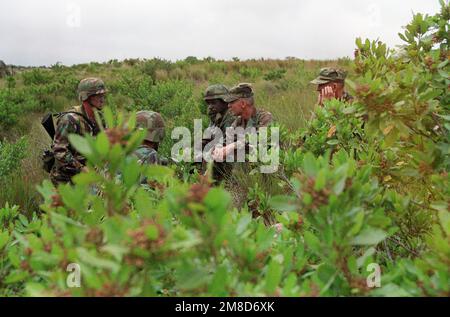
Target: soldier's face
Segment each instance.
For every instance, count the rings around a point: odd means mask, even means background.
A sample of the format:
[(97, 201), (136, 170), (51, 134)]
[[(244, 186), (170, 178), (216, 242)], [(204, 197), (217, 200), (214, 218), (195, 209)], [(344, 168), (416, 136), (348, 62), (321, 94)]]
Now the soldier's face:
[(94, 107), (99, 110), (103, 110), (102, 109), (105, 103), (105, 95), (103, 94), (98, 94), (89, 97), (89, 103)]
[(339, 99), (342, 97), (344, 90), (344, 85), (340, 83), (334, 82), (318, 85), (317, 90), (319, 92), (318, 101), (318, 105), (322, 105), (325, 100), (335, 99)]
[(213, 116), (219, 113), (224, 113), (228, 108), (228, 104), (222, 100), (220, 99), (213, 99), (211, 100), (207, 100), (208, 115), (211, 116)]
[(241, 115), (244, 109), (245, 103), (240, 99), (237, 100), (232, 102), (228, 104), (228, 107), (231, 112), (236, 116), (237, 116)]

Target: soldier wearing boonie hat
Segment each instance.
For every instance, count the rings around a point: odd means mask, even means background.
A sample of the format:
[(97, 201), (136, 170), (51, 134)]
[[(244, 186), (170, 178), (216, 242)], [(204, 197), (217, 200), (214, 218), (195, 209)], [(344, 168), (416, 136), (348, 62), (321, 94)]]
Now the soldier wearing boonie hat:
[[(224, 84), (215, 84), (207, 87), (204, 94), (204, 100), (207, 106), (207, 111), (210, 121), (208, 129), (211, 129), (211, 138), (206, 138), (202, 140), (202, 150), (212, 140), (217, 131), (216, 129), (220, 130), (223, 136), (226, 132), (226, 128), (230, 127), (235, 118), (228, 110), (228, 104), (225, 100), (229, 94), (229, 90)], [(224, 162), (214, 162), (212, 169), (212, 177), (216, 182), (220, 182), (230, 174), (232, 167), (230, 163)], [(201, 168), (203, 173), (205, 173), (207, 169), (207, 162), (203, 160)]]
[(341, 69), (327, 67), (320, 70), (319, 76), (310, 82), (310, 83), (318, 86), (317, 91), (319, 92), (318, 103), (321, 106), (325, 100), (333, 99), (333, 98), (344, 101), (349, 102), (353, 101), (353, 97), (347, 93), (344, 89), (345, 85), (345, 80), (347, 76), (347, 72)]
[[(224, 99), (228, 103), (229, 111), (237, 117), (231, 125), (231, 127), (236, 128), (241, 127), (245, 129), (254, 128), (257, 130), (261, 127), (267, 127), (273, 120), (271, 113), (266, 111), (257, 109), (255, 105), (252, 85), (248, 83), (241, 83), (230, 89), (228, 96)], [(215, 160), (224, 158), (239, 147), (245, 145), (234, 142), (222, 148), (213, 151), (213, 157)]]
[(225, 99), (229, 104), (230, 111), (237, 117), (231, 126), (236, 127), (244, 127), (242, 128), (254, 127), (258, 129), (259, 127), (268, 126), (272, 121), (272, 114), (266, 111), (257, 109), (254, 103), (254, 92), (251, 84), (245, 83), (241, 83), (230, 89), (229, 95)]

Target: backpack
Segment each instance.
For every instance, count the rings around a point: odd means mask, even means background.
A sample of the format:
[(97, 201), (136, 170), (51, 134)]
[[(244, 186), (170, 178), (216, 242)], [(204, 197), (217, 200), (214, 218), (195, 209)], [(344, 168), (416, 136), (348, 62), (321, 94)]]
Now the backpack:
[[(42, 119), (41, 124), (44, 128), (47, 133), (53, 141), (56, 132), (54, 122), (54, 117), (58, 118), (64, 115), (69, 113), (76, 114), (84, 118), (92, 130), (95, 132), (96, 128), (87, 117), (83, 114), (79, 112), (73, 111), (66, 111), (68, 112), (52, 113), (47, 113)], [(43, 151), (41, 156), (42, 164), (42, 168), (49, 174), (54, 165), (55, 161), (54, 153), (51, 149), (47, 149)]]

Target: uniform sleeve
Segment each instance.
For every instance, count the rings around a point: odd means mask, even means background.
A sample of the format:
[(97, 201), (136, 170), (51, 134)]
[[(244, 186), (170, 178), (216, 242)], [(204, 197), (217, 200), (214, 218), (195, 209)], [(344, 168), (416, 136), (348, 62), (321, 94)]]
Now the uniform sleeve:
[(268, 127), (273, 121), (273, 117), (271, 113), (266, 111), (260, 113), (262, 114), (260, 115), (258, 127)]
[(156, 151), (152, 151), (149, 153), (142, 159), (141, 164), (146, 165), (146, 164), (148, 165), (159, 164), (160, 162), (158, 155)]
[(66, 114), (58, 120), (53, 146), (53, 151), (55, 156), (55, 160), (59, 163), (60, 168), (66, 171), (66, 172), (75, 174), (80, 172), (82, 167), (85, 166), (74, 155), (73, 151), (70, 145), (68, 138), (69, 134), (78, 133), (78, 124), (74, 118), (70, 114)]

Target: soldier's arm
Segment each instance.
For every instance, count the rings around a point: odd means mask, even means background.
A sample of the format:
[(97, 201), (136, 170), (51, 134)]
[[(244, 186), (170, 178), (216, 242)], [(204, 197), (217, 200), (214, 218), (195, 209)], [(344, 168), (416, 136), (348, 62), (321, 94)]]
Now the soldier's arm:
[(68, 136), (73, 133), (78, 133), (78, 124), (72, 116), (67, 114), (59, 119), (54, 139), (53, 150), (54, 151), (55, 159), (60, 165), (64, 169), (71, 172), (76, 173), (80, 172), (84, 164), (75, 157), (69, 141)]
[(273, 117), (271, 113), (269, 112), (264, 112), (263, 114), (262, 112), (259, 122), (259, 127), (268, 127), (273, 121)]

